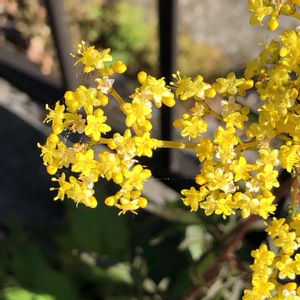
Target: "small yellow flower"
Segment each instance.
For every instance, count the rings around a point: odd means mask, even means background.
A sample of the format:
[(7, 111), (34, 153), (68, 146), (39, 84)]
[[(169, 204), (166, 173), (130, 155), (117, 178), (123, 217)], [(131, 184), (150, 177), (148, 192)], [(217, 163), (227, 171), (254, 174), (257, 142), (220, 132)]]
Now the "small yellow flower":
[(182, 128), (181, 135), (181, 136), (185, 137), (189, 137), (191, 139), (198, 139), (201, 134), (206, 132), (208, 127), (207, 123), (204, 119), (197, 116), (192, 116), (188, 114), (183, 114), (183, 119), (179, 119), (174, 121), (173, 124), (175, 128)]
[(111, 49), (105, 49), (101, 51), (96, 50), (94, 46), (89, 47), (85, 49), (85, 42), (82, 42), (82, 43), (78, 45), (78, 54), (82, 57), (78, 59), (75, 64), (82, 63), (84, 66), (84, 71), (85, 73), (89, 73), (95, 70), (96, 69), (101, 69), (104, 67), (104, 63), (112, 61), (112, 57), (109, 53)]
[(84, 130), (85, 134), (90, 137), (92, 137), (94, 141), (99, 141), (101, 137), (101, 134), (105, 134), (111, 130), (111, 127), (105, 123), (105, 122), (107, 118), (104, 114), (103, 110), (99, 108), (94, 111), (93, 115), (88, 115), (87, 118), (87, 124)]
[[(146, 79), (143, 78), (142, 85), (140, 89), (146, 96), (151, 97), (151, 99), (158, 108), (159, 108), (164, 104), (167, 106), (171, 107), (175, 105), (175, 102), (174, 95), (169, 88), (166, 87), (166, 83), (164, 79), (165, 78), (156, 79), (156, 78), (149, 75), (148, 74)], [(139, 76), (142, 77), (142, 75)]]
[(50, 111), (44, 121), (46, 123), (52, 122), (52, 127), (53, 133), (58, 134), (60, 134), (64, 129), (64, 122), (63, 124), (64, 116), (65, 106), (57, 101), (53, 110), (47, 105), (46, 104), (46, 109)]

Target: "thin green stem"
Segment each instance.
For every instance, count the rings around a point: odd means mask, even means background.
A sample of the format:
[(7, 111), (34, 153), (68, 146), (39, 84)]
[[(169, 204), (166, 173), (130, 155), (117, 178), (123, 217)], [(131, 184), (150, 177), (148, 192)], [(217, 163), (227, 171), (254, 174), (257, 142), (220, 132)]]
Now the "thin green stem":
[(284, 134), (281, 134), (277, 135), (277, 137), (278, 138), (284, 141), (292, 141), (292, 139), (287, 136), (283, 135)]
[(183, 142), (175, 141), (159, 140), (158, 143), (158, 148), (164, 148), (181, 149), (194, 149), (197, 145), (197, 143), (191, 142)]
[(299, 189), (300, 181), (300, 176), (299, 172), (295, 172), (297, 173), (293, 176), (291, 190), (291, 202), (289, 208), (288, 215), (288, 219), (290, 219), (290, 220), (299, 212), (300, 204), (300, 187)]
[(115, 99), (119, 104), (120, 106), (120, 108), (123, 112), (123, 108), (122, 107), (126, 102), (114, 88), (112, 87), (110, 91), (110, 93)]
[(255, 140), (255, 141), (250, 140), (249, 142), (240, 142), (240, 145), (238, 145), (236, 150), (238, 151), (242, 151), (254, 149), (254, 150), (257, 149), (258, 141)]
[(300, 20), (300, 13), (296, 11), (295, 11), (293, 15), (290, 15), (293, 17), (297, 19), (298, 20)]
[[(127, 115), (124, 110), (123, 107), (123, 105), (127, 103), (117, 91), (112, 87), (110, 91), (110, 93), (119, 104), (120, 110), (126, 115)], [(141, 132), (136, 125), (133, 125), (132, 127), (136, 135), (141, 135)]]
[(204, 105), (207, 111), (207, 113), (211, 115), (217, 119), (221, 121), (223, 120), (222, 116), (212, 109), (211, 109), (205, 102)]

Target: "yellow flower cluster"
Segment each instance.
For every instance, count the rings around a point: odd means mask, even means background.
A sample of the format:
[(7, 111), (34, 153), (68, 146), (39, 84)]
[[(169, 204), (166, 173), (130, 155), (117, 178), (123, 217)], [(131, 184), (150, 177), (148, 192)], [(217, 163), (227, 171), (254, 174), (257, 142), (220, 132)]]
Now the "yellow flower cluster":
[[(280, 170), (285, 170), (296, 177), (300, 174), (300, 31), (296, 30), (285, 30), (279, 38), (263, 46), (261, 53), (246, 66), (244, 77), (238, 79), (233, 72), (208, 84), (200, 74), (194, 78), (183, 76), (177, 71), (168, 85), (164, 78), (156, 78), (142, 71), (137, 76), (139, 85), (126, 101), (120, 96), (113, 86), (115, 74), (125, 73), (127, 66), (121, 61), (114, 62), (109, 49), (99, 51), (93, 47), (87, 47), (83, 41), (79, 46), (76, 63), (82, 64), (85, 73), (94, 73), (95, 85), (88, 87), (81, 85), (74, 91), (66, 91), (63, 101), (57, 101), (52, 109), (47, 105), (48, 114), (44, 122), (51, 123), (52, 131), (44, 145), (40, 145), (44, 164), (58, 186), (50, 189), (57, 192), (55, 200), (68, 198), (92, 208), (98, 206), (93, 185), (101, 179), (111, 181), (120, 187), (118, 191), (104, 200), (105, 204), (120, 209), (120, 214), (146, 207), (148, 201), (142, 195), (145, 181), (151, 176), (151, 171), (140, 164), (137, 159), (142, 156), (151, 157), (156, 148), (191, 148), (199, 161), (200, 169), (195, 178), (195, 186), (181, 191), (183, 203), (193, 211), (203, 209), (206, 215), (217, 214), (225, 218), (238, 212), (246, 219), (252, 213), (266, 219), (275, 212), (273, 188), (279, 187), (278, 176)], [(300, 244), (300, 214), (296, 214), (298, 198), (293, 195), (290, 220), (273, 218), (273, 222), (266, 229), (272, 243), (271, 248), (264, 244), (250, 254), (254, 257), (252, 289), (245, 290), (243, 300), (271, 299), (276, 300), (300, 300), (300, 290), (296, 282), (296, 276), (300, 275), (300, 256), (297, 252)], [(164, 106), (173, 107), (177, 100), (182, 101), (192, 101), (193, 107), (172, 124), (187, 141), (162, 141), (151, 136), (153, 109)], [(280, 14), (291, 16), (300, 19), (297, 11), (300, 1), (296, 0), (248, 0), (248, 6), (251, 13), (250, 24), (260, 24), (269, 15), (268, 28), (275, 31), (279, 24), (277, 19)], [(125, 129), (123, 133), (110, 134), (112, 129), (105, 114), (108, 101), (117, 101), (125, 117)], [(245, 96), (252, 87), (256, 89), (261, 101), (257, 122), (250, 122), (248, 107), (240, 103), (239, 98)], [(214, 117), (219, 124), (213, 136), (208, 133), (208, 119)], [(215, 103), (220, 104), (220, 110), (214, 110)], [(100, 148), (99, 144), (107, 146), (105, 151)]]
[[(138, 164), (137, 157), (146, 156), (151, 157), (153, 150), (160, 147), (183, 148), (192, 148), (202, 167), (195, 179), (200, 188), (191, 187), (182, 191), (182, 202), (196, 212), (200, 206), (208, 216), (214, 213), (226, 217), (240, 210), (243, 218), (255, 213), (265, 219), (276, 210), (272, 188), (280, 186), (277, 179), (279, 167), (293, 173), (300, 167), (300, 118), (299, 89), (300, 36), (297, 30), (287, 30), (279, 38), (264, 46), (259, 56), (247, 65), (244, 78), (238, 78), (231, 72), (224, 78), (219, 78), (213, 83), (209, 84), (199, 75), (194, 78), (183, 76), (178, 72), (173, 75), (174, 80), (169, 87), (163, 78), (158, 79), (141, 71), (137, 77), (140, 84), (126, 102), (113, 87), (114, 73), (125, 73), (126, 65), (121, 61), (114, 62), (109, 49), (99, 51), (93, 47), (87, 47), (83, 41), (79, 46), (77, 62), (83, 64), (85, 73), (93, 72), (96, 78), (94, 87), (79, 86), (75, 91), (66, 91), (63, 102), (57, 102), (53, 108), (46, 107), (49, 112), (44, 122), (51, 123), (53, 132), (41, 148), (43, 159), (49, 173), (56, 176), (53, 180), (59, 183), (57, 199), (63, 200), (66, 196), (93, 208), (97, 205), (93, 187), (100, 177), (113, 181), (120, 186), (120, 191), (105, 200), (106, 205), (120, 207), (121, 212), (134, 211), (147, 205), (147, 201), (142, 195), (144, 182), (151, 176), (151, 172)], [(181, 136), (190, 139), (186, 142), (162, 141), (152, 138), (151, 133), (152, 125), (151, 120), (153, 107), (159, 108), (163, 105), (174, 106), (176, 98), (183, 101), (194, 101), (194, 106), (179, 119), (174, 121), (174, 127), (181, 131)], [(117, 132), (110, 138), (105, 137), (111, 130), (105, 114), (105, 108), (111, 98), (116, 100), (125, 116), (125, 124), (127, 128), (123, 134)], [(262, 101), (258, 121), (249, 124), (249, 108), (237, 102), (238, 97), (245, 96), (254, 85)], [(297, 2), (288, 4), (283, 1), (249, 1), (250, 11), (261, 11), (259, 7), (276, 9), (288, 6), (294, 8)], [(213, 137), (207, 134), (208, 127), (207, 116), (213, 116), (220, 124)], [(71, 146), (66, 144), (60, 136), (64, 132), (70, 132), (78, 136), (78, 141)], [(222, 97), (221, 111), (217, 112), (212, 109), (216, 96)], [(97, 144), (105, 144), (110, 150), (99, 153)], [(256, 159), (251, 161), (246, 154), (249, 150), (256, 152)]]
[[(299, 97), (300, 83), (299, 79), (300, 71), (300, 33), (296, 30), (287, 30), (278, 38), (265, 45), (259, 56), (248, 64), (245, 71), (245, 78), (237, 79), (233, 73), (229, 73), (226, 78), (219, 78), (212, 85), (202, 84), (198, 91), (203, 97), (197, 96), (196, 83), (190, 78), (185, 77), (181, 79), (177, 72), (175, 87), (180, 99), (185, 100), (186, 95), (192, 96), (197, 101), (190, 114), (184, 114), (182, 119), (175, 121), (174, 126), (182, 129), (181, 135), (198, 140), (194, 150), (202, 165), (201, 169), (195, 180), (202, 187), (197, 190), (193, 188), (182, 191), (184, 204), (191, 207), (192, 212), (201, 207), (207, 215), (214, 213), (226, 216), (234, 214), (236, 209), (241, 210), (242, 216), (247, 217), (251, 214), (257, 214), (266, 219), (275, 209), (273, 202), (274, 198), (271, 189), (280, 185), (277, 180), (279, 167), (291, 173), (296, 173), (300, 166), (300, 133), (299, 129), (300, 113)], [(246, 123), (248, 119), (249, 109), (236, 102), (237, 97), (245, 95), (247, 89), (252, 87), (253, 81), (262, 101), (258, 121), (251, 124)], [(226, 126), (219, 126), (213, 138), (209, 137), (198, 138), (208, 129), (204, 117), (209, 114), (213, 115)], [(222, 110), (219, 115), (210, 108), (208, 99), (212, 89), (224, 97), (222, 104)], [(257, 149), (258, 153), (256, 161), (251, 163), (247, 159), (244, 152)], [(276, 6), (274, 1), (249, 1), (250, 8), (257, 4)], [(242, 132), (246, 132), (246, 138)]]
[(253, 270), (252, 283), (252, 289), (246, 289), (244, 292), (243, 300), (261, 300), (265, 299), (280, 300), (300, 300), (300, 288), (297, 284), (296, 276), (300, 274), (300, 255), (297, 251), (300, 240), (300, 214), (297, 214), (289, 223), (283, 218), (280, 219), (274, 218), (271, 225), (267, 226), (266, 230), (272, 242), (272, 252), (266, 244), (261, 245), (260, 248), (251, 252), (252, 257), (254, 257), (254, 263), (249, 267)]
[(300, 20), (300, 16), (297, 10), (297, 6), (300, 6), (300, 0), (248, 0), (248, 9), (252, 14), (249, 22), (253, 25), (259, 24), (262, 25), (263, 20), (266, 16), (270, 16), (268, 22), (268, 30), (275, 30), (279, 27), (278, 17), (280, 14), (294, 17)]
[[(151, 137), (150, 132), (151, 128), (152, 104), (160, 108), (163, 103), (171, 107), (175, 102), (173, 93), (167, 87), (163, 78), (157, 79), (143, 72), (138, 75), (142, 86), (136, 89), (131, 102), (125, 102), (113, 88), (113, 81), (112, 76), (116, 73), (124, 73), (127, 65), (120, 61), (108, 65), (112, 60), (109, 49), (99, 51), (92, 47), (86, 48), (84, 42), (79, 45), (77, 63), (83, 63), (85, 73), (95, 72), (97, 87), (80, 86), (74, 91), (66, 91), (63, 102), (58, 101), (53, 108), (46, 106), (49, 112), (44, 122), (52, 124), (52, 131), (44, 145), (37, 144), (41, 149), (43, 160), (49, 174), (57, 176), (51, 179), (60, 186), (51, 190), (57, 190), (56, 200), (62, 200), (66, 197), (73, 199), (77, 203), (82, 203), (92, 208), (97, 206), (97, 201), (94, 196), (94, 184), (101, 178), (112, 181), (121, 187), (116, 194), (105, 199), (105, 204), (109, 206), (115, 206), (119, 208), (121, 213), (132, 212), (147, 205), (147, 200), (141, 195), (144, 183), (152, 173), (137, 162), (136, 157), (146, 156), (151, 157), (153, 149), (157, 148), (159, 144), (157, 140)], [(110, 95), (119, 102), (121, 109), (126, 116), (126, 122), (127, 128), (123, 134), (116, 133), (110, 138), (104, 137), (111, 131), (111, 127), (107, 124), (107, 118), (104, 107), (108, 104)], [(60, 136), (63, 132), (72, 133), (77, 141), (70, 145)], [(104, 144), (108, 147), (107, 151), (100, 151), (96, 146), (100, 144)]]

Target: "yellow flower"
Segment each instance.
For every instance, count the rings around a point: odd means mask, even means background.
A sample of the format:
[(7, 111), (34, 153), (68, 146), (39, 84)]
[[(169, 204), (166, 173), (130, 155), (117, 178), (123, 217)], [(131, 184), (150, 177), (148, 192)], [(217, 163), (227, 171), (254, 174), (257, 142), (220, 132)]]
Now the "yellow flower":
[(59, 178), (53, 178), (50, 180), (54, 181), (57, 181), (59, 185), (59, 188), (50, 188), (51, 192), (52, 190), (56, 190), (58, 191), (57, 195), (54, 199), (54, 200), (58, 200), (59, 199), (64, 200), (66, 194), (70, 188), (71, 187), (70, 183), (65, 180), (66, 178), (64, 171)]
[(233, 178), (233, 174), (230, 172), (226, 172), (221, 168), (216, 168), (213, 172), (205, 174), (208, 182), (207, 186), (209, 190), (214, 191), (219, 189), (226, 193), (226, 194), (233, 190), (234, 190)]
[(57, 101), (53, 110), (48, 107), (50, 106), (46, 105), (46, 109), (50, 111), (44, 121), (45, 123), (52, 122), (52, 127), (53, 133), (58, 134), (60, 134), (64, 129), (64, 123), (63, 123), (65, 107), (62, 103), (62, 105), (60, 105), (59, 101)]
[(111, 129), (110, 125), (105, 124), (105, 122), (107, 118), (104, 114), (103, 110), (99, 108), (94, 111), (93, 115), (88, 115), (87, 118), (87, 124), (84, 130), (85, 134), (90, 137), (92, 137), (94, 141), (99, 141), (101, 137), (101, 134), (105, 134), (105, 133), (110, 131)]
[(127, 69), (126, 65), (121, 61), (119, 60), (115, 62), (112, 66), (113, 71), (120, 74), (124, 73)]
[(123, 104), (122, 108), (126, 114), (126, 124), (129, 128), (130, 127), (136, 124), (139, 127), (149, 132), (152, 128), (152, 123), (148, 120), (151, 119), (152, 115), (152, 107), (151, 102), (145, 102), (139, 99), (133, 99), (132, 103), (127, 103)]
[(226, 78), (219, 78), (215, 81), (217, 82), (213, 84), (213, 88), (219, 93), (225, 96), (231, 96), (238, 95), (239, 93), (239, 86), (241, 86), (245, 81), (245, 79), (243, 78), (237, 79), (234, 73), (232, 72), (230, 72), (227, 76)]
[(249, 179), (250, 175), (250, 173), (249, 172), (253, 170), (253, 166), (248, 164), (244, 156), (241, 156), (238, 161), (237, 159), (235, 162), (235, 164), (233, 169), (235, 174), (235, 181), (243, 180), (246, 181)]
[(275, 239), (274, 243), (276, 247), (280, 247), (282, 250), (284, 254), (292, 255), (297, 248), (297, 243), (295, 242), (296, 238), (296, 234), (295, 232), (291, 232), (281, 231), (279, 234), (277, 239)]
[(182, 197), (183, 203), (187, 206), (191, 206), (191, 211), (197, 211), (199, 206), (199, 203), (204, 200), (206, 196), (209, 192), (206, 187), (202, 186), (199, 190), (197, 190), (193, 187), (192, 187), (189, 189), (185, 189), (181, 191), (181, 194), (185, 197)]
[(124, 170), (124, 182), (122, 183), (122, 187), (125, 191), (129, 191), (133, 189), (133, 188), (140, 191), (143, 190), (144, 183), (151, 175), (151, 171), (147, 169), (145, 169), (140, 165), (139, 164), (134, 166), (132, 170)]
[(140, 196), (140, 192), (138, 191), (131, 191), (133, 192), (128, 192), (119, 197), (119, 203), (116, 203), (115, 206), (119, 208), (121, 211), (119, 212), (119, 216), (120, 214), (124, 214), (129, 211), (136, 214), (136, 212), (135, 211), (140, 208), (144, 208), (146, 207), (148, 202), (146, 198)]
[(282, 145), (280, 148), (279, 158), (281, 163), (281, 166), (287, 170), (288, 172), (292, 172), (292, 171), (295, 166), (298, 167), (300, 162), (300, 146), (298, 145), (293, 145), (289, 142), (287, 142), (286, 145)]
[(90, 149), (84, 153), (76, 153), (76, 162), (73, 164), (72, 169), (73, 172), (81, 172), (83, 175), (88, 176), (95, 172), (96, 162), (94, 159), (94, 151), (91, 149)]
[(82, 134), (84, 132), (85, 124), (85, 118), (84, 120), (81, 114), (71, 113), (65, 113), (64, 118), (65, 116), (64, 126), (65, 128), (70, 130), (74, 133), (78, 132), (78, 133)]
[(191, 139), (197, 139), (202, 134), (200, 133), (205, 133), (207, 130), (207, 124), (204, 119), (197, 116), (192, 116), (188, 114), (183, 114), (183, 119), (179, 119), (174, 121), (173, 124), (175, 128), (182, 128), (181, 135), (181, 136), (185, 137), (189, 137)]
[(177, 74), (173, 74), (173, 77), (177, 80), (175, 83), (171, 81), (171, 85), (175, 86), (176, 88), (176, 96), (181, 98), (179, 99), (184, 100), (186, 100), (193, 97), (197, 100), (200, 100), (205, 98), (206, 97), (206, 93), (210, 88), (211, 90), (211, 85), (203, 81), (203, 77), (199, 75), (196, 77), (194, 81), (189, 77), (184, 76), (182, 79), (179, 72), (175, 73)]
[(59, 138), (56, 134), (52, 133), (53, 134), (50, 134), (46, 141), (46, 143), (43, 147), (41, 144), (37, 143), (38, 146), (41, 150), (41, 156), (43, 157), (44, 165), (46, 166), (51, 165), (54, 161), (55, 160), (57, 144), (59, 143)]
[(77, 60), (75, 64), (82, 63), (84, 66), (84, 72), (86, 73), (90, 73), (90, 72), (95, 70), (96, 69), (102, 69), (104, 66), (104, 62), (107, 62), (112, 61), (112, 56), (109, 54), (110, 50), (109, 48), (101, 51), (96, 50), (94, 46), (89, 47), (85, 49), (85, 42), (82, 42), (82, 43), (78, 45), (78, 52), (82, 57)]
[(282, 255), (280, 259), (275, 265), (276, 267), (279, 271), (279, 278), (282, 279), (286, 279), (286, 278), (294, 280), (296, 276), (295, 271), (295, 262), (287, 255)]
[(207, 196), (205, 201), (200, 202), (200, 207), (205, 210), (204, 211), (205, 215), (209, 216), (209, 215), (213, 214), (216, 210), (218, 203), (218, 193), (219, 192), (215, 191), (214, 192), (210, 194)]
[(77, 180), (74, 176), (70, 176), (69, 181), (69, 188), (66, 192), (68, 197), (74, 200), (76, 204), (81, 203), (89, 207), (94, 208), (97, 206), (97, 202), (94, 196), (92, 195), (94, 194), (93, 185), (89, 184), (86, 182), (81, 180)]
[(259, 24), (261, 25), (264, 18), (268, 15), (272, 14), (273, 10), (273, 9), (270, 4), (265, 4), (265, 1), (261, 0), (249, 0), (248, 3), (248, 8), (252, 15), (250, 19), (250, 24), (255, 25)]
[(103, 106), (107, 105), (108, 101), (108, 97), (101, 92), (94, 88), (86, 88), (85, 86), (81, 85), (74, 91), (76, 92), (71, 91), (67, 91), (64, 96), (67, 108), (68, 111), (72, 113), (76, 113), (82, 106), (87, 114), (92, 114), (93, 112), (94, 107), (97, 106), (101, 105)]
[(158, 140), (150, 137), (150, 133), (148, 131), (141, 136), (138, 136), (134, 137), (134, 141), (136, 148), (136, 154), (137, 156), (141, 156), (146, 155), (144, 156), (152, 157), (152, 150), (157, 148), (158, 142)]
[(258, 201), (258, 205), (256, 207), (253, 211), (253, 213), (255, 213), (262, 217), (263, 219), (267, 219), (269, 216), (269, 215), (274, 213), (276, 209), (276, 205), (273, 203), (275, 198), (275, 197), (270, 191), (266, 190), (265, 190), (263, 194), (264, 195), (258, 195), (257, 197)]
[(274, 217), (272, 220), (272, 224), (268, 226), (267, 227), (265, 230), (273, 239), (278, 236), (280, 235), (278, 234), (282, 231), (288, 232), (289, 231), (289, 227), (288, 224), (285, 224), (285, 218), (278, 219)]
[(117, 133), (114, 134), (112, 139), (108, 142), (108, 147), (113, 150), (117, 150), (115, 151), (121, 156), (123, 160), (131, 162), (132, 158), (136, 156), (136, 146), (134, 138), (132, 137), (130, 129), (126, 129), (123, 136), (121, 134)]
[(279, 150), (277, 149), (273, 149), (268, 148), (264, 149), (259, 149), (259, 153), (260, 155), (258, 161), (257, 159), (257, 164), (261, 166), (266, 165), (270, 165), (275, 166), (279, 165), (280, 162), (278, 158), (279, 152)]
[(146, 96), (151, 97), (151, 99), (158, 108), (159, 108), (164, 104), (167, 106), (171, 107), (175, 105), (174, 95), (169, 88), (166, 87), (166, 83), (164, 79), (165, 78), (156, 79), (156, 78), (149, 75), (148, 74), (146, 78), (143, 82), (142, 80), (142, 85), (140, 89)]
[(300, 37), (298, 32), (293, 30), (286, 30), (283, 35), (280, 36), (280, 39), (283, 45), (284, 46), (280, 49), (281, 63), (288, 67), (294, 71), (298, 72), (299, 71), (299, 67), (300, 49), (299, 51), (300, 43)]
[(114, 179), (112, 180), (117, 184), (121, 184), (123, 180), (122, 168), (121, 161), (122, 163), (121, 159), (118, 154), (107, 152), (109, 151), (105, 151), (100, 153), (99, 152), (97, 166), (99, 173), (101, 177), (105, 177), (108, 180)]
[(202, 138), (195, 148), (195, 152), (200, 161), (201, 162), (202, 162), (207, 159), (212, 159), (214, 151), (214, 146), (210, 138)]
[(264, 187), (268, 190), (271, 190), (273, 186), (274, 187), (279, 187), (279, 182), (277, 181), (278, 171), (273, 169), (273, 166), (271, 165), (265, 165), (261, 171), (257, 174), (257, 177), (263, 187)]
[(248, 119), (247, 114), (248, 116), (249, 110), (247, 107), (243, 107), (235, 102), (234, 98), (232, 97), (227, 101), (223, 101), (221, 102), (222, 106), (222, 114), (223, 118), (226, 123), (226, 127), (235, 127), (243, 130), (244, 124)]
[(221, 215), (222, 214), (224, 219), (228, 216), (235, 214), (234, 209), (233, 211), (234, 204), (232, 200), (232, 193), (227, 194), (221, 193), (219, 195), (219, 200), (218, 198), (216, 209), (215, 207), (215, 212), (217, 215)]

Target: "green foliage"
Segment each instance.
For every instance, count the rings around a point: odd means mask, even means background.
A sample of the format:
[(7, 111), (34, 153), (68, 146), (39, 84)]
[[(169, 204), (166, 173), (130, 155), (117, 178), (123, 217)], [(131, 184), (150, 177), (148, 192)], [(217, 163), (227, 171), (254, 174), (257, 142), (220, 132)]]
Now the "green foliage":
[(7, 288), (2, 292), (0, 296), (2, 300), (55, 300), (55, 298), (49, 295), (43, 294), (37, 294), (29, 291), (25, 289), (19, 288)]
[(80, 2), (80, 10), (74, 1), (68, 3), (69, 12), (72, 16), (71, 23), (75, 32), (77, 33), (73, 43), (77, 43), (81, 38), (96, 46), (102, 48), (109, 48), (113, 49), (113, 54), (115, 58), (125, 61), (129, 67), (129, 71), (135, 73), (142, 68), (148, 69), (151, 64), (152, 73), (155, 66), (153, 63), (157, 46), (157, 40), (155, 34), (154, 17), (145, 22), (145, 13), (141, 4), (128, 0), (122, 1), (108, 1), (102, 4), (96, 1), (89, 1), (84, 3)]
[[(23, 228), (16, 220), (10, 219), (9, 223), (10, 231), (5, 239), (0, 256), (1, 271), (0, 278), (2, 291), (0, 300), (51, 300), (134, 299), (148, 300), (155, 299), (180, 299), (197, 285), (206, 286), (205, 275), (216, 262), (227, 238), (214, 244), (211, 236), (220, 234), (225, 237), (232, 231), (232, 222), (225, 221), (221, 222), (219, 217), (209, 218), (199, 214), (191, 214), (191, 219), (186, 218), (186, 210), (176, 202), (163, 208), (159, 206), (152, 206), (153, 213), (141, 212), (138, 216), (128, 215), (118, 217), (117, 212), (100, 203), (98, 207), (92, 210), (79, 205), (78, 207), (66, 202), (65, 217), (58, 225), (51, 229), (30, 227)], [(233, 290), (232, 281), (240, 272), (230, 270), (225, 279), (220, 271), (218, 291), (219, 299), (223, 299), (220, 283), (228, 286), (227, 293)], [(249, 241), (239, 252), (239, 257), (248, 260), (246, 253), (252, 245)], [(107, 196), (103, 187), (98, 187), (97, 199), (103, 199)], [(206, 295), (210, 289), (204, 289), (202, 295)], [(219, 276), (216, 268), (216, 276)]]

